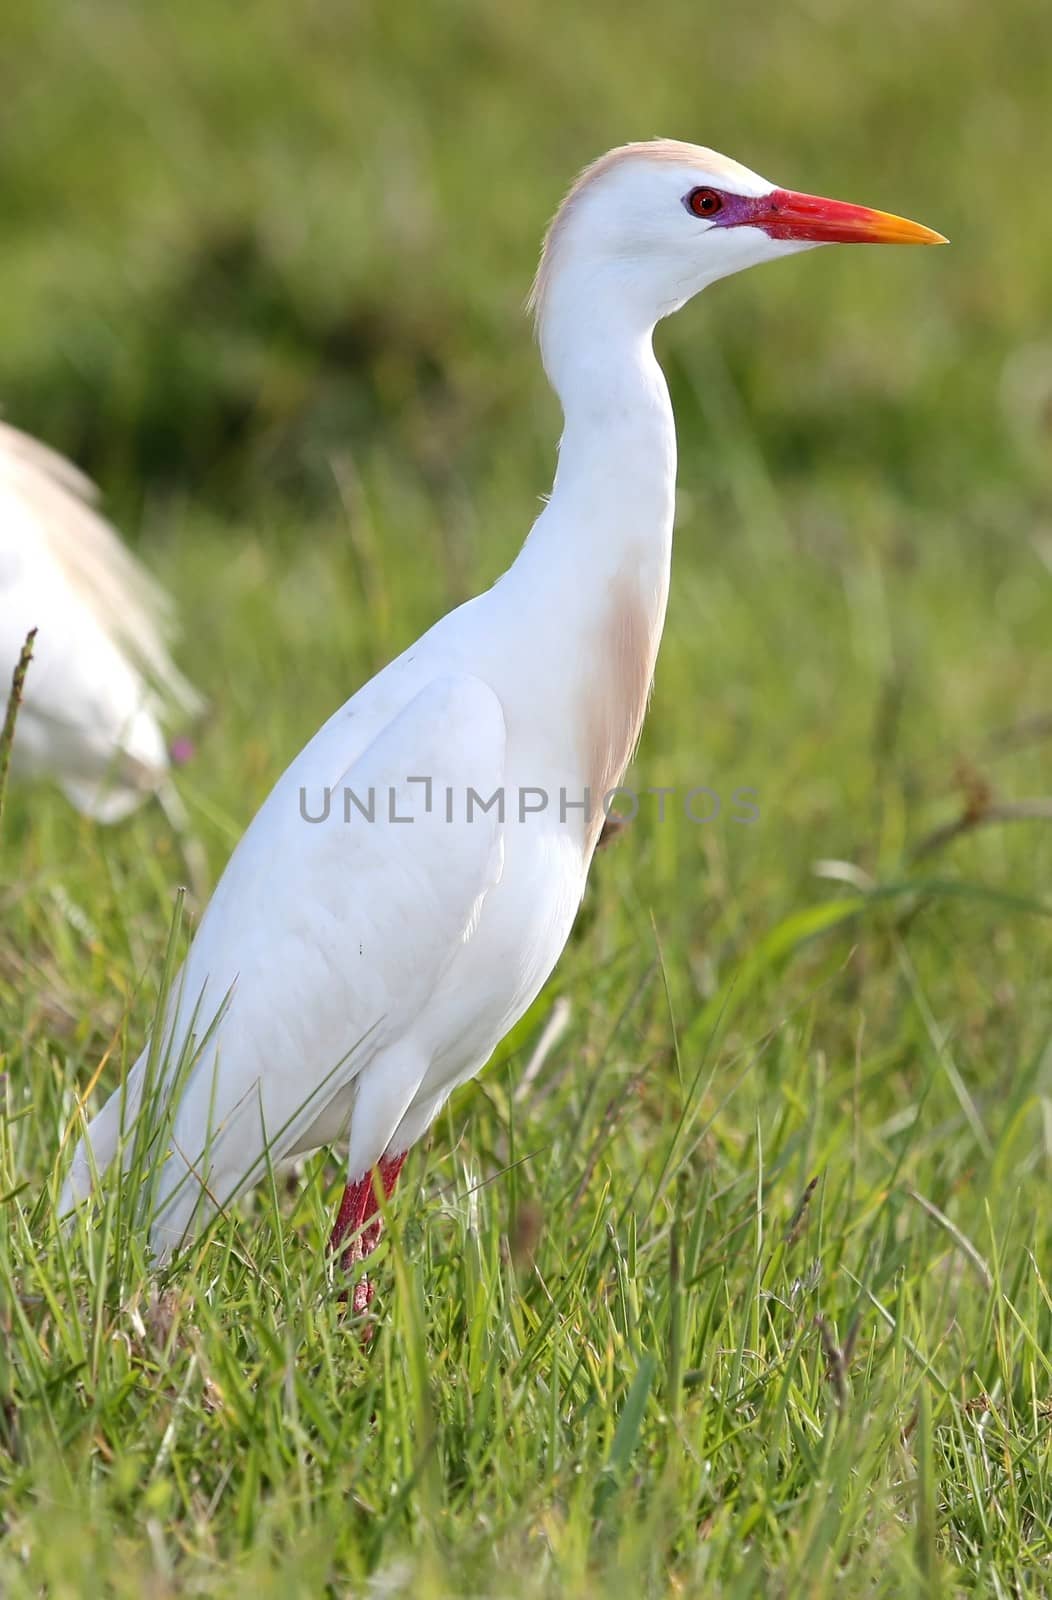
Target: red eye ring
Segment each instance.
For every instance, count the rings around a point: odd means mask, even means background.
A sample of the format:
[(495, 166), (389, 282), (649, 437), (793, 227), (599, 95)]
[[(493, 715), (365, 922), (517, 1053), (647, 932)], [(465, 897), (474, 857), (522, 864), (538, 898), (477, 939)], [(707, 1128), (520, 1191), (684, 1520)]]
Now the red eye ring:
[(696, 187), (686, 196), (685, 203), (688, 209), (693, 215), (703, 218), (709, 218), (720, 212), (723, 208), (724, 203), (723, 196), (716, 190), (710, 187)]

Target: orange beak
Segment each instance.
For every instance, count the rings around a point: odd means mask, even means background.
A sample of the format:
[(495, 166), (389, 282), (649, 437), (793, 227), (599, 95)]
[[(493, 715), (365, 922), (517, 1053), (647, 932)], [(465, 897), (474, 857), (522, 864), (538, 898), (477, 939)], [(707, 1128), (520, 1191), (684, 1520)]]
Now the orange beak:
[(865, 207), (787, 190), (775, 190), (757, 202), (757, 214), (749, 220), (772, 237), (819, 243), (944, 244), (949, 242), (943, 235), (922, 225), (894, 215)]

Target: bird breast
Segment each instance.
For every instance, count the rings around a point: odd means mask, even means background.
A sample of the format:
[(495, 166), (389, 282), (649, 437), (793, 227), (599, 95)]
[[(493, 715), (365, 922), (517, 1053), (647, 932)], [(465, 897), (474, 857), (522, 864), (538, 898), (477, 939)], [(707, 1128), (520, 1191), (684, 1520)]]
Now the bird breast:
[(589, 669), (584, 675), (578, 715), (581, 763), (591, 799), (588, 848), (594, 845), (603, 821), (602, 798), (621, 781), (640, 736), (653, 677), (665, 605), (661, 595), (649, 595), (635, 576), (621, 571), (611, 579), (592, 636)]

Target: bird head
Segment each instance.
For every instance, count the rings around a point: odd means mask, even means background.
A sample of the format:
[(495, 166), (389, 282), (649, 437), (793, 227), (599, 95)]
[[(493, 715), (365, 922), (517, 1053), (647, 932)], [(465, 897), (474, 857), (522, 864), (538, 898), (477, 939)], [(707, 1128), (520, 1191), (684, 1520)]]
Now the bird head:
[(710, 150), (676, 141), (657, 140), (613, 149), (581, 174), (554, 218), (547, 235), (530, 299), (541, 329), (556, 303), (581, 315), (586, 307), (616, 303), (618, 316), (651, 327), (712, 282), (744, 268), (828, 243), (944, 244), (943, 236), (921, 225), (881, 211), (780, 188), (749, 169)]

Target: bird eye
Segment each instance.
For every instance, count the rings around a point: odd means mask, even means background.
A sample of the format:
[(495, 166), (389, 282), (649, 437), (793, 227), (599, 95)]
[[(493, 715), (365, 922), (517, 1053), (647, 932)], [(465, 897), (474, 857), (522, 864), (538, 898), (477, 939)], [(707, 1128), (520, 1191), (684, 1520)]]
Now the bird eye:
[(724, 203), (722, 195), (714, 189), (709, 187), (697, 187), (688, 194), (685, 201), (687, 208), (695, 215), (699, 217), (710, 217), (721, 211)]

